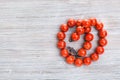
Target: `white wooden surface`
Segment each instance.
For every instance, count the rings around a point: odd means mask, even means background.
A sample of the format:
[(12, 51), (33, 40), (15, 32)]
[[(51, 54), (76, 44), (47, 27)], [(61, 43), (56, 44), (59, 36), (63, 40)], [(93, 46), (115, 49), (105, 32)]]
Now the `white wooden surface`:
[[(0, 0), (0, 80), (120, 80), (120, 0)], [(105, 23), (105, 29), (107, 29), (108, 33), (108, 44), (105, 48), (105, 52), (104, 54), (100, 56), (100, 60), (87, 67), (86, 66), (78, 67), (66, 64), (63, 58), (59, 55), (59, 51), (56, 47), (56, 41), (57, 43), (56, 34), (59, 30), (59, 26), (60, 24), (65, 22), (69, 17), (72, 17), (76, 19), (81, 18), (98, 17), (96, 18)], [(74, 47), (79, 48), (80, 44), (82, 44), (82, 38), (81, 41), (69, 44)], [(94, 43), (92, 50), (93, 50), (95, 46), (95, 41), (91, 42)], [(92, 33), (95, 33), (94, 29)]]

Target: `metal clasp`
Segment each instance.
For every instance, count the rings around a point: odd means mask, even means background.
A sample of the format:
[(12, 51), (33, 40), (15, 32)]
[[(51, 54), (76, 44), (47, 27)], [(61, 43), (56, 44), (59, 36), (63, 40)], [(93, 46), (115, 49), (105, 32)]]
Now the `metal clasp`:
[(81, 57), (79, 56), (78, 55), (78, 54), (76, 50), (72, 47), (67, 46), (69, 47), (67, 47), (69, 53), (74, 56), (77, 57)]

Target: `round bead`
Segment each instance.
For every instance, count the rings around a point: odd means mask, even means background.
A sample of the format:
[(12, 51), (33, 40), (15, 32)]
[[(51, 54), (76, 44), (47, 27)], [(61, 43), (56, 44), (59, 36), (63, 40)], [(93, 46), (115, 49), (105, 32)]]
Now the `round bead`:
[(96, 53), (92, 53), (91, 56), (90, 56), (93, 61), (97, 61), (99, 59), (99, 55)]
[(91, 27), (86, 27), (85, 29), (85, 33), (89, 33), (91, 31)]
[(59, 40), (63, 40), (66, 36), (64, 32), (59, 32), (57, 33), (57, 37)]
[(64, 48), (65, 49), (62, 49), (60, 53), (62, 57), (67, 57), (69, 55), (68, 50)]
[(103, 23), (100, 22), (96, 24), (96, 28), (97, 30), (101, 30), (103, 27)]
[(58, 48), (62, 49), (66, 47), (66, 45), (65, 41), (58, 41), (57, 46)]
[(90, 65), (91, 63), (91, 58), (87, 57), (86, 56), (83, 60), (84, 64), (86, 65)]
[(107, 44), (107, 40), (105, 38), (101, 38), (99, 41), (99, 45), (101, 46), (105, 46)]
[(90, 18), (91, 24), (93, 26), (94, 26), (98, 23), (97, 22), (96, 18)]
[(93, 34), (89, 33), (85, 35), (85, 40), (88, 41), (92, 41), (94, 37)]
[(75, 57), (71, 55), (66, 58), (66, 62), (69, 64), (73, 64), (75, 59)]
[(71, 28), (75, 26), (76, 25), (76, 21), (72, 18), (70, 18), (67, 23), (67, 25)]
[(75, 41), (79, 40), (80, 36), (81, 35), (79, 35), (75, 32), (73, 33), (72, 33), (71, 37), (73, 41)]
[(85, 43), (84, 41), (83, 48), (87, 50), (91, 49), (92, 45), (90, 42), (86, 41)]
[(99, 37), (103, 38), (107, 36), (107, 31), (103, 29), (99, 31), (99, 34), (98, 32)]
[(100, 46), (99, 45), (96, 49), (96, 52), (99, 54), (103, 54), (104, 50), (104, 48)]
[(81, 26), (82, 24), (82, 20), (80, 19), (79, 18), (76, 22), (76, 26)]
[(82, 26), (78, 26), (76, 29), (77, 34), (81, 35), (82, 34), (83, 34), (85, 30), (84, 29)]
[(78, 67), (82, 66), (82, 62), (83, 64), (82, 59), (78, 58), (76, 59), (74, 64), (76, 64), (74, 65)]
[(82, 26), (86, 27), (90, 27), (91, 25), (91, 21), (86, 19), (82, 21)]
[(78, 55), (82, 57), (86, 56), (86, 50), (82, 48), (78, 50)]
[(60, 26), (60, 30), (63, 32), (67, 32), (68, 31), (68, 27), (67, 24), (63, 24)]

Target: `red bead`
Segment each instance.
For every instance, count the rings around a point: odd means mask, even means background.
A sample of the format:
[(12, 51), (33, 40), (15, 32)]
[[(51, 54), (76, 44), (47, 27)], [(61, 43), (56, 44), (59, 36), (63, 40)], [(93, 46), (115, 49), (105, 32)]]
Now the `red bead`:
[(66, 45), (65, 41), (58, 41), (57, 46), (58, 48), (62, 49), (66, 47)]
[(76, 26), (81, 26), (82, 24), (82, 20), (80, 19), (79, 18), (76, 22)]
[(85, 29), (85, 33), (89, 33), (91, 31), (91, 27), (86, 27)]
[(99, 34), (99, 37), (103, 38), (107, 36), (107, 31), (102, 29), (101, 31), (100, 29), (98, 36)]
[(73, 33), (72, 33), (71, 37), (73, 41), (75, 41), (79, 40), (80, 36), (81, 35), (79, 35), (75, 32)]
[(76, 21), (72, 18), (70, 18), (67, 23), (67, 25), (71, 28), (75, 26), (76, 25)]
[(76, 59), (74, 64), (76, 64), (74, 65), (78, 67), (82, 66), (82, 62), (83, 64), (82, 59), (78, 58)]
[(66, 36), (64, 32), (58, 32), (57, 37), (59, 40), (63, 40)]
[(105, 38), (101, 38), (99, 41), (99, 45), (104, 46), (107, 44), (107, 40)]
[(85, 40), (88, 41), (92, 41), (94, 37), (93, 34), (89, 33), (85, 35)]
[(82, 57), (86, 56), (86, 50), (82, 48), (78, 50), (78, 55)]
[(99, 59), (99, 55), (96, 53), (92, 53), (91, 56), (90, 56), (93, 61), (97, 61)]
[(91, 21), (86, 19), (82, 21), (82, 26), (86, 27), (90, 27), (91, 25)]
[(83, 60), (84, 64), (86, 65), (90, 65), (91, 63), (91, 59), (89, 57), (85, 57)]
[(103, 54), (104, 50), (104, 48), (100, 46), (99, 45), (96, 49), (96, 52), (99, 54)]
[(68, 27), (67, 24), (62, 24), (60, 27), (61, 31), (66, 32), (68, 31)]
[(71, 55), (66, 58), (66, 62), (69, 64), (73, 64), (75, 59), (75, 57)]
[(84, 49), (89, 50), (92, 46), (93, 45), (89, 42), (84, 42), (83, 47)]
[(67, 57), (69, 54), (67, 49), (62, 49), (60, 53), (62, 57)]
[(94, 26), (98, 23), (97, 22), (96, 18), (90, 18), (91, 24), (93, 26)]
[(99, 22), (98, 24), (97, 22), (96, 28), (97, 30), (101, 30), (103, 27), (103, 23)]
[(83, 34), (85, 30), (84, 29), (82, 26), (78, 26), (76, 29), (77, 34), (81, 35), (82, 34)]

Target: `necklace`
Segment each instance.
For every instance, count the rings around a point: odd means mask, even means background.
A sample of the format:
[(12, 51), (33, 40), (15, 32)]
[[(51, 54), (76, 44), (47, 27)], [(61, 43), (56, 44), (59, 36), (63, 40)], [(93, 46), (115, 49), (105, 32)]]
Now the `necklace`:
[[(83, 64), (85, 65), (89, 65), (93, 62), (91, 61), (97, 61), (99, 59), (99, 55), (103, 54), (104, 52), (104, 47), (107, 43), (107, 41), (105, 37), (107, 36), (107, 32), (104, 28), (103, 30), (103, 24), (102, 22), (98, 22), (96, 18), (84, 19), (83, 20), (81, 19), (76, 20), (72, 18), (68, 19), (68, 20), (66, 24), (62, 24), (60, 27), (60, 32), (57, 33), (58, 43), (57, 41), (57, 46), (60, 50), (60, 55), (65, 58), (66, 62), (69, 64), (74, 64), (76, 66), (82, 66)], [(77, 41), (79, 40), (81, 35), (85, 34), (84, 38), (85, 42), (83, 44), (82, 48), (78, 49), (77, 51), (72, 47), (66, 47), (66, 42), (64, 40), (66, 36), (65, 32), (66, 33), (69, 29), (70, 28), (72, 28), (74, 27), (76, 28), (74, 32), (72, 33), (70, 38), (69, 41), (70, 42)], [(98, 46), (96, 47), (94, 52), (89, 55), (91, 56), (86, 56), (86, 51), (91, 49), (92, 45), (91, 42), (94, 38), (94, 36), (91, 32), (91, 27), (95, 27), (95, 28), (98, 32), (99, 39), (98, 42)]]

